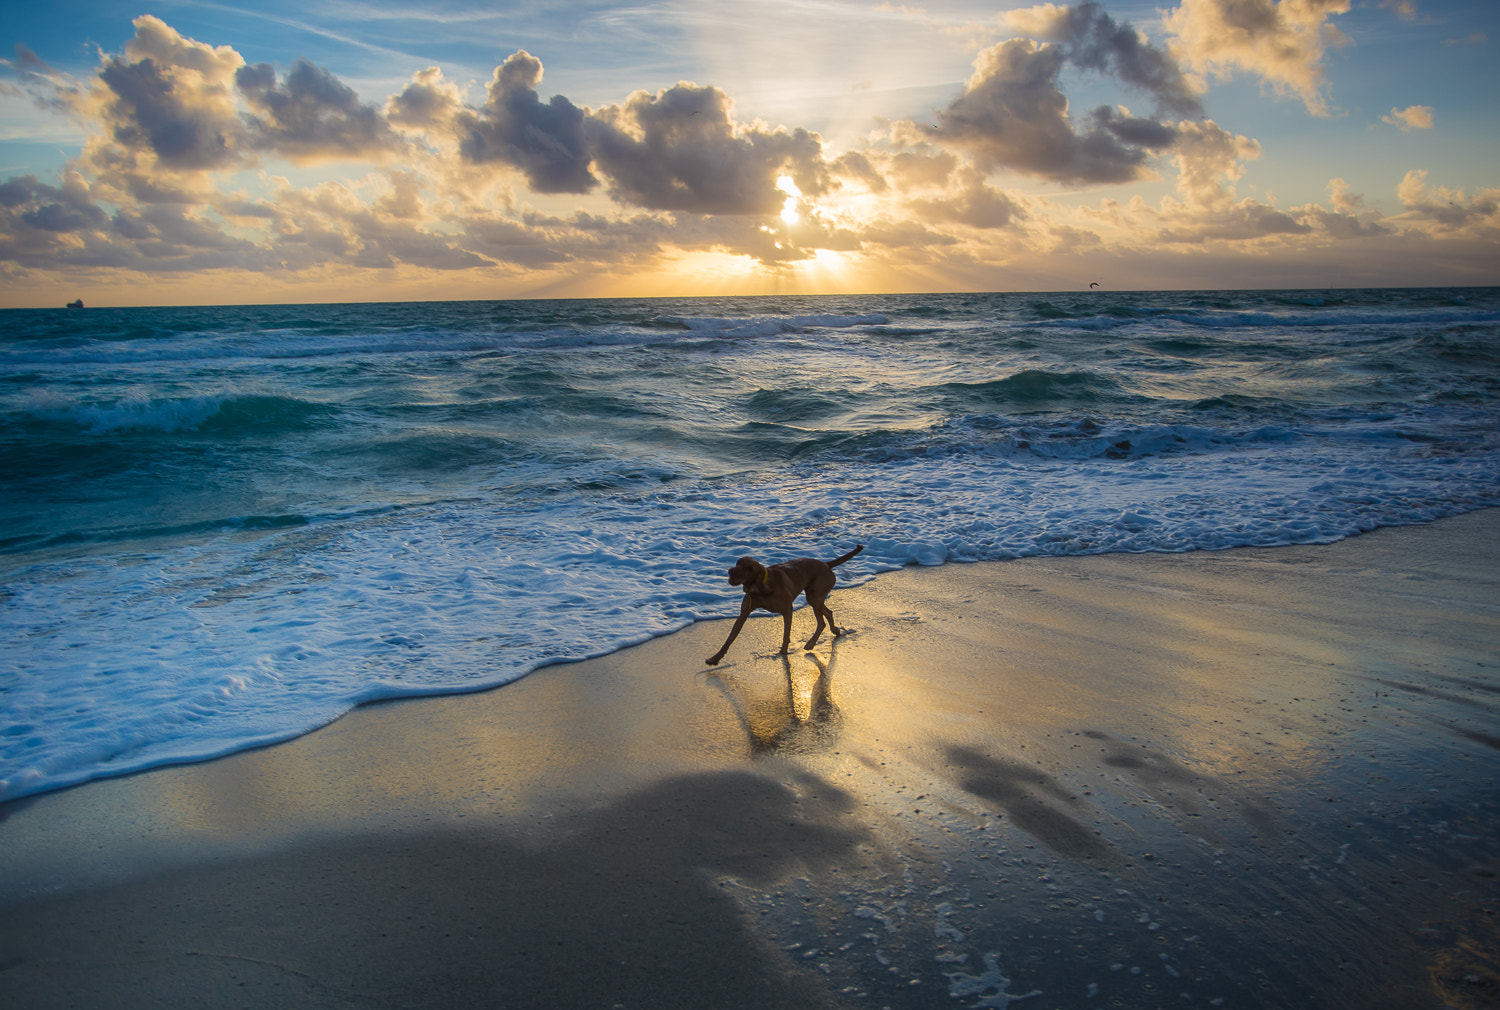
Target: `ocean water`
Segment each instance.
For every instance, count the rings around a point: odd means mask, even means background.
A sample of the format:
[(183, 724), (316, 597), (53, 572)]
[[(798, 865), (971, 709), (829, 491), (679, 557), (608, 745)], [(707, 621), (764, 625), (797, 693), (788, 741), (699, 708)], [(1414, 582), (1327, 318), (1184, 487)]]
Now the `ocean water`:
[(0, 312), (0, 800), (169, 763), (201, 760), (307, 733), (365, 701), (492, 688), (553, 663), (600, 655), (706, 618), (733, 616), (739, 600), (723, 573), (736, 557), (832, 556), (866, 544), (839, 575), (849, 585), (898, 566), (1118, 551), (1172, 551), (1332, 541), (1383, 525), (1420, 523), (1500, 503), (1500, 289), (846, 296), (23, 311)]

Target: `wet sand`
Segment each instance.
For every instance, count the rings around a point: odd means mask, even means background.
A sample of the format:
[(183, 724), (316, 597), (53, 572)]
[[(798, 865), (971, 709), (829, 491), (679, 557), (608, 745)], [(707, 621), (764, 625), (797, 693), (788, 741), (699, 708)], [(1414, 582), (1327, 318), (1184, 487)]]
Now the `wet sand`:
[[(779, 620), (753, 620), (719, 668), (704, 667), (730, 622), (708, 622), (599, 660), (548, 669), (491, 693), (368, 706), (301, 740), (212, 762), (98, 783), (0, 806), (0, 1003), (7, 1006), (1004, 1007), (1479, 1007), (1500, 1005), (1500, 676), (1500, 509), (1421, 526), (1382, 530), (1329, 546), (1053, 559), (907, 570), (835, 592), (829, 602), (855, 632), (812, 653), (778, 658)], [(793, 637), (813, 624), (799, 611)]]

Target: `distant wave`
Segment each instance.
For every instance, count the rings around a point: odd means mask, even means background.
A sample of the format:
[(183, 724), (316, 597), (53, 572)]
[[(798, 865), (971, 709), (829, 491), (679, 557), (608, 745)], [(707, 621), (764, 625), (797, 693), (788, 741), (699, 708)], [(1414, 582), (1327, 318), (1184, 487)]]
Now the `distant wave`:
[(1434, 326), (1460, 324), (1489, 324), (1500, 322), (1500, 312), (1453, 307), (1449, 308), (1418, 308), (1395, 312), (1378, 312), (1365, 309), (1330, 309), (1324, 312), (1307, 313), (1250, 311), (1184, 311), (1172, 309), (1113, 315), (1085, 315), (1062, 312), (1044, 314), (1034, 326), (1093, 330), (1108, 330), (1148, 322), (1155, 324), (1173, 322), (1190, 327), (1225, 330), (1246, 329), (1259, 330), (1297, 328), (1354, 328), (1372, 326)]
[(74, 402), (55, 392), (33, 394), (30, 403), (14, 413), (11, 419), (68, 428), (96, 435), (124, 432), (151, 432), (166, 433), (197, 431), (233, 434), (300, 429), (318, 425), (338, 410), (334, 407), (286, 396), (224, 393), (176, 398), (155, 398), (137, 394), (128, 395), (112, 403)]
[(882, 314), (852, 315), (823, 315), (775, 316), (740, 318), (687, 317), (673, 316), (660, 316), (660, 322), (699, 334), (707, 334), (730, 339), (749, 339), (817, 329), (841, 329), (862, 326), (882, 326), (888, 322), (888, 317)]
[(1074, 371), (1060, 372), (1042, 369), (1028, 369), (1004, 378), (978, 383), (952, 382), (942, 385), (939, 389), (975, 402), (1006, 403), (1033, 408), (1041, 404), (1064, 403), (1091, 403), (1117, 397), (1121, 392), (1118, 382), (1092, 372)]

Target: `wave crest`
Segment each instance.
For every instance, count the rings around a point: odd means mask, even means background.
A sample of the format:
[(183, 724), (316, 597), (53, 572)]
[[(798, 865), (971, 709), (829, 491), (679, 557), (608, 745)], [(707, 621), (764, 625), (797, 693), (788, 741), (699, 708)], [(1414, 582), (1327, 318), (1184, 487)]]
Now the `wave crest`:
[(129, 394), (111, 403), (79, 403), (53, 395), (38, 395), (18, 412), (24, 419), (50, 426), (68, 428), (96, 436), (118, 433), (174, 433), (190, 431), (230, 435), (253, 431), (299, 430), (318, 426), (336, 407), (291, 397), (267, 394), (224, 393), (175, 398), (153, 398), (140, 394)]

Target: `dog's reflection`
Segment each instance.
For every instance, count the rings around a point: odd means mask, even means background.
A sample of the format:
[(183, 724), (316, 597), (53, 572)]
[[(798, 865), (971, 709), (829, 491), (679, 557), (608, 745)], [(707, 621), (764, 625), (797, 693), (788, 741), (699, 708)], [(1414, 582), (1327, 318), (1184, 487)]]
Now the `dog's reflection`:
[(786, 655), (779, 656), (786, 677), (774, 693), (758, 693), (752, 685), (727, 673), (715, 671), (709, 675), (729, 701), (746, 732), (751, 756), (760, 756), (779, 751), (804, 752), (826, 749), (836, 738), (841, 716), (832, 694), (831, 685), (837, 650), (836, 644), (826, 662), (809, 652), (799, 660)]

